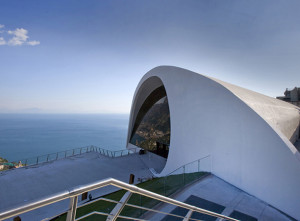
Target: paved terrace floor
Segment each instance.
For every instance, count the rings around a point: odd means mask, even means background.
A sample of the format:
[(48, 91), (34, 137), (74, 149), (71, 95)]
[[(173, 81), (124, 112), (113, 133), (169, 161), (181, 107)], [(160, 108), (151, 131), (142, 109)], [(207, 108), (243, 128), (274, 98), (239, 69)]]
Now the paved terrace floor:
[[(118, 179), (125, 182), (129, 182), (129, 177), (131, 173), (135, 175), (135, 182), (140, 178), (149, 178), (153, 175), (148, 169), (162, 167), (165, 161), (154, 157), (148, 154), (144, 155), (132, 154), (132, 155), (115, 158), (106, 157), (94, 152), (88, 153), (34, 166), (5, 171), (0, 173), (0, 211), (4, 211), (10, 208), (16, 207), (28, 202), (42, 198), (78, 186), (101, 180), (110, 177)], [(23, 221), (30, 220), (30, 221), (41, 220), (46, 217), (50, 217), (64, 211), (68, 208), (69, 199), (20, 215)], [(114, 187), (107, 187), (91, 192), (93, 198), (104, 195), (117, 189)]]
[[(176, 194), (171, 197), (183, 202), (191, 196), (195, 196), (200, 198), (220, 205), (225, 207), (222, 213), (224, 215), (229, 216), (234, 210), (243, 213), (256, 219), (259, 221), (291, 221), (288, 217), (266, 203), (260, 200), (255, 197), (250, 195), (228, 183), (217, 177), (212, 174), (189, 186), (183, 190)], [(163, 214), (152, 214), (148, 213), (144, 218), (148, 220), (167, 220)], [(165, 212), (170, 213), (175, 209), (175, 206), (168, 204), (164, 204), (155, 209)], [(176, 218), (171, 220), (177, 220)]]

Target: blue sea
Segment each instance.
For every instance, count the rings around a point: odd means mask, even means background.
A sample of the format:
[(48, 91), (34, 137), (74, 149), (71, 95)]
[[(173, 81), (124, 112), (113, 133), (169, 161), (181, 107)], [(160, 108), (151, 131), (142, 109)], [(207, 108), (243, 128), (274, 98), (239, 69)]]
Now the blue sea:
[(95, 114), (22, 114), (0, 114), (0, 156), (10, 161), (16, 161), (45, 154), (52, 153), (84, 146), (93, 145), (107, 149), (116, 150), (125, 149), (129, 115)]

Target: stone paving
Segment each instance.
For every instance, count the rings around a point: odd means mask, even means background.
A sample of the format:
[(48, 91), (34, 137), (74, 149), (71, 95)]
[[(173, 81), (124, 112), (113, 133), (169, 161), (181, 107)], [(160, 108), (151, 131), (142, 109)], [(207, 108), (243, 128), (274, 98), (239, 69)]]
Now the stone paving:
[[(182, 191), (171, 197), (183, 202), (189, 197), (193, 195), (212, 202), (213, 202), (226, 207), (221, 214), (228, 216), (235, 210), (238, 211), (262, 221), (280, 221), (290, 221), (290, 219), (286, 216), (271, 206), (255, 197), (250, 195), (226, 182), (219, 178), (213, 175), (210, 175), (206, 177), (186, 188)], [(164, 212), (170, 213), (176, 207), (169, 204), (162, 204), (157, 209)], [(150, 213), (145, 216), (146, 219), (153, 220), (161, 220), (166, 216), (161, 214), (150, 214)]]

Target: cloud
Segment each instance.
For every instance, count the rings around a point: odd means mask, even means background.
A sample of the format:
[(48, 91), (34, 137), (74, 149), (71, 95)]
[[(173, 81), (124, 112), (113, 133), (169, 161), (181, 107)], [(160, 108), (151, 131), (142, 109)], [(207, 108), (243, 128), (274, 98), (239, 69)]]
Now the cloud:
[(24, 44), (27, 40), (29, 38), (27, 34), (28, 34), (28, 31), (26, 29), (20, 28), (15, 29), (17, 30), (11, 31), (6, 32), (11, 35), (13, 35), (15, 36), (8, 41), (8, 45), (20, 45)]
[(41, 43), (38, 41), (30, 41), (28, 42), (27, 43), (27, 44), (32, 46), (39, 45)]
[(0, 45), (5, 45), (6, 43), (6, 42), (3, 37), (0, 37)]
[[(15, 30), (11, 30), (5, 31), (8, 34), (8, 36), (12, 35), (12, 37), (7, 41), (2, 37), (0, 35), (0, 45), (18, 46), (25, 45), (35, 46), (40, 44), (40, 42), (35, 40), (31, 41), (28, 41), (29, 37), (28, 34), (28, 30), (27, 30), (23, 28), (16, 28)], [(5, 28), (4, 27), (4, 25), (0, 24), (0, 29)], [(0, 30), (0, 34), (4, 32), (4, 31), (1, 30)]]
[[(4, 25), (0, 24), (0, 29), (1, 29), (5, 27)], [(5, 31), (1, 30), (0, 31), (0, 33), (3, 33)]]

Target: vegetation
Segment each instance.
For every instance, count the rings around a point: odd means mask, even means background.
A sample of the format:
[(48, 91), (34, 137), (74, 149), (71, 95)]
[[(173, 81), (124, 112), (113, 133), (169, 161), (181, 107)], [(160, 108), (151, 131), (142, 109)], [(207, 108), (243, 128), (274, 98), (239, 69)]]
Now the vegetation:
[[(137, 186), (162, 195), (168, 196), (175, 192), (186, 185), (199, 178), (207, 173), (201, 172), (196, 172), (194, 173), (173, 175), (165, 177), (152, 179), (142, 183), (138, 184)], [(77, 209), (76, 218), (78, 218), (91, 212), (96, 211), (107, 213), (110, 213), (116, 204), (106, 201), (100, 200)], [(152, 208), (160, 202), (137, 194), (133, 194), (127, 203), (140, 206)], [(126, 206), (123, 210), (120, 215), (134, 217), (140, 217), (146, 210), (136, 209), (132, 207)], [(105, 198), (114, 200), (119, 201), (125, 193), (125, 190), (120, 190), (102, 197)], [(82, 220), (88, 221), (99, 220), (106, 220), (107, 216), (97, 215), (92, 215)], [(52, 220), (59, 221), (66, 220), (66, 214), (60, 216)], [(121, 220), (120, 218), (117, 220)]]
[(9, 161), (5, 159), (3, 159), (5, 158), (0, 157), (0, 163), (7, 163)]
[(171, 143), (170, 142), (170, 115), (168, 101), (167, 97), (164, 97), (152, 106), (148, 111), (144, 117), (132, 138), (130, 142), (144, 149), (152, 151), (156, 150), (156, 142), (167, 144)]
[(6, 170), (9, 169), (9, 165), (5, 165), (8, 164), (8, 161), (5, 159), (1, 157), (0, 158), (0, 171)]

